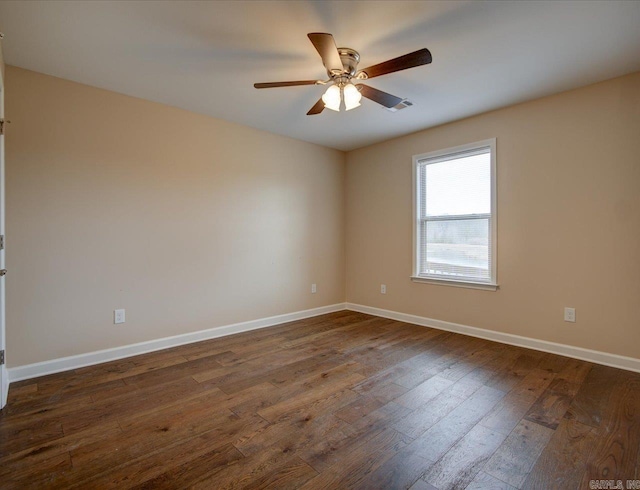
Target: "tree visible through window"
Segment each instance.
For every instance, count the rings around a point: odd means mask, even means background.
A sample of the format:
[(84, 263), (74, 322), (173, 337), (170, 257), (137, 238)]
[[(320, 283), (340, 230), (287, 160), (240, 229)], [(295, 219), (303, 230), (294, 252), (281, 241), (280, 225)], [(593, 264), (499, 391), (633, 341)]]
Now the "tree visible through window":
[(430, 153), (414, 157), (415, 197), (415, 241), (414, 278), (495, 285), (495, 139)]

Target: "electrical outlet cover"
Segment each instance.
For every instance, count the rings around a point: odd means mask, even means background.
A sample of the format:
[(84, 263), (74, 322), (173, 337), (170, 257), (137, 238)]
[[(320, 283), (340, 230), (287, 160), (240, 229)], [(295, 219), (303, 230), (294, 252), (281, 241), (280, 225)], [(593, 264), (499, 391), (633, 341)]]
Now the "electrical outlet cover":
[(114, 310), (114, 324), (120, 324), (125, 323), (125, 310), (123, 309), (116, 309), (118, 310)]
[(565, 307), (564, 310), (564, 321), (569, 322), (576, 322), (576, 315), (575, 308)]

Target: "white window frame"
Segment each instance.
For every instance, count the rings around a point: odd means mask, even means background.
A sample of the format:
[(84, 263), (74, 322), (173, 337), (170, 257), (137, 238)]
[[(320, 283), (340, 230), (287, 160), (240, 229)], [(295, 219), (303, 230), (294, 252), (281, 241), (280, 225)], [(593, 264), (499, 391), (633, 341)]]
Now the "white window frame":
[[(499, 287), (497, 281), (497, 227), (496, 150), (496, 137), (476, 142), (426, 153), (413, 156), (413, 198), (412, 202), (413, 208), (413, 265), (411, 280), (416, 282), (496, 291)], [(420, 168), (424, 160), (445, 157), (454, 157), (459, 153), (467, 152), (488, 147), (490, 150), (490, 166), (491, 176), (490, 180), (491, 190), (491, 213), (489, 221), (491, 241), (490, 250), (491, 272), (489, 281), (480, 281), (468, 279), (462, 279), (456, 280), (428, 275), (419, 275), (421, 247), (419, 241), (420, 212), (419, 207), (421, 201), (420, 188)], [(478, 214), (473, 217), (480, 217)]]

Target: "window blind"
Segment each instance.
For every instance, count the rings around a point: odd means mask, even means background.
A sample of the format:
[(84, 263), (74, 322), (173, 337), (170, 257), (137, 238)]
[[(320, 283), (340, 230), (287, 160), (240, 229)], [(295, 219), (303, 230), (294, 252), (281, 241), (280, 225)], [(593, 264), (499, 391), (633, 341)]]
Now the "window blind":
[(492, 243), (491, 148), (488, 146), (419, 160), (417, 169), (418, 173), (418, 275), (425, 277), (490, 283), (492, 279)]

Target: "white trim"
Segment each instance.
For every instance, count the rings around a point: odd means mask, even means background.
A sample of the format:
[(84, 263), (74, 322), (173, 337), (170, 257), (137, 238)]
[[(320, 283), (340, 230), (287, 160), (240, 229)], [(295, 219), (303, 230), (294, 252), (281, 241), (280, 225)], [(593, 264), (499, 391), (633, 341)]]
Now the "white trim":
[(9, 382), (14, 382), (115, 360), (196, 342), (263, 328), (334, 312), (346, 309), (345, 303), (331, 305), (249, 321), (154, 340), (51, 360), (22, 366), (12, 367), (7, 370)]
[[(345, 310), (354, 311), (461, 334), (564, 356), (636, 372), (640, 372), (640, 359), (633, 358), (505, 333), (499, 332), (372, 307), (351, 303), (339, 303), (322, 307), (219, 327), (130, 345), (36, 363), (7, 369), (8, 381), (14, 382), (97, 364), (182, 345), (268, 327), (334, 312)], [(9, 382), (5, 390), (8, 392)]]
[(0, 367), (2, 379), (7, 380), (2, 386), (2, 390), (0, 394), (0, 407), (5, 407), (8, 398), (9, 384), (10, 386), (9, 374), (7, 370), (5, 365), (1, 365)]
[(457, 281), (449, 279), (434, 279), (430, 277), (418, 276), (411, 276), (412, 283), (413, 282), (442, 285), (455, 287), (495, 291), (499, 288), (499, 284), (485, 283), (477, 283), (469, 281)]
[[(421, 154), (413, 155), (412, 186), (413, 230), (413, 242), (412, 271), (411, 276), (412, 280), (419, 279), (425, 279), (425, 281), (415, 281), (419, 282), (428, 282), (432, 284), (451, 285), (462, 287), (462, 283), (469, 283), (471, 288), (482, 289), (497, 289), (497, 287), (478, 288), (472, 280), (448, 280), (432, 275), (420, 275), (420, 263), (418, 241), (418, 230), (421, 217), (418, 208), (421, 197), (419, 192), (420, 182), (418, 175), (419, 168), (423, 165), (425, 160), (436, 160), (430, 163), (437, 163), (439, 157), (450, 157), (467, 152), (484, 148), (489, 148), (491, 173), (490, 183), (491, 187), (491, 211), (489, 222), (491, 237), (491, 276), (489, 285), (496, 285), (498, 281), (497, 276), (497, 225), (498, 221), (497, 198), (497, 138), (492, 138), (484, 140)], [(449, 217), (450, 220), (456, 217)]]
[[(0, 409), (5, 406), (10, 382), (6, 365), (6, 359), (8, 355), (6, 348), (6, 277), (0, 277), (0, 350), (5, 350), (5, 364), (0, 367)], [(5, 235), (5, 219), (6, 197), (5, 168), (6, 164), (5, 155), (5, 135), (0, 136), (0, 235)], [(5, 68), (3, 55), (2, 42), (0, 42), (0, 118), (5, 118)], [(5, 263), (6, 236), (5, 238), (5, 247), (0, 250), (0, 269), (5, 269)], [(5, 126), (5, 134), (7, 129)]]
[(501, 343), (507, 344), (578, 359), (612, 367), (636, 372), (640, 372), (640, 359), (634, 358), (552, 342), (541, 340), (459, 324), (367, 306), (349, 303), (345, 306), (349, 310), (433, 328), (485, 339)]

